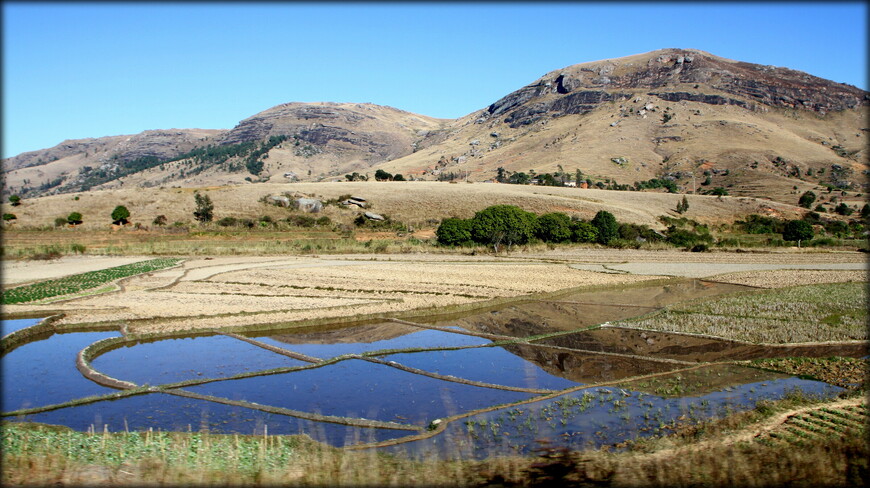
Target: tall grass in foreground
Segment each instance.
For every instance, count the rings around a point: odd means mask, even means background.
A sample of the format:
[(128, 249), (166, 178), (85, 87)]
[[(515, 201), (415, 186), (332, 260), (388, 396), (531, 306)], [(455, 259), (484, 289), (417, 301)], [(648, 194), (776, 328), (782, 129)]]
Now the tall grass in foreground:
[[(507, 457), (482, 460), (441, 461), (433, 459), (421, 461), (372, 451), (345, 451), (315, 442), (305, 436), (246, 436), (159, 432), (119, 433), (82, 433), (59, 427), (4, 422), (2, 426), (2, 481), (4, 485), (92, 484), (133, 485), (207, 485), (358, 486), (363, 485), (444, 486), (863, 486), (869, 481), (867, 427), (838, 436), (817, 439), (797, 445), (776, 445), (751, 441), (733, 444), (719, 442), (728, 435), (750, 428), (775, 415), (816, 402), (811, 398), (796, 394), (775, 402), (764, 402), (754, 410), (683, 428), (675, 435), (659, 438), (646, 438), (623, 444), (628, 450), (614, 453), (604, 450), (574, 452), (542, 445), (537, 457)], [(702, 450), (694, 447), (703, 440), (709, 442)]]

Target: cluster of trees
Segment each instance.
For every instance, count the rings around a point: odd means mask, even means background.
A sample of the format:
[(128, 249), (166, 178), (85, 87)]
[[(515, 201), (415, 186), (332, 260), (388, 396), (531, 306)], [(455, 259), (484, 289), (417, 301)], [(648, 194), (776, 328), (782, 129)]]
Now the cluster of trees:
[(573, 218), (561, 212), (553, 212), (539, 216), (512, 205), (495, 205), (478, 212), (471, 219), (449, 218), (443, 220), (436, 231), (438, 242), (443, 245), (456, 246), (478, 244), (491, 245), (497, 253), (502, 246), (522, 245), (536, 239), (545, 242), (561, 243), (570, 242), (595, 242), (608, 245), (620, 239), (653, 238), (664, 237), (645, 227), (632, 224), (620, 224), (612, 214), (606, 211), (599, 211), (591, 221)]
[(379, 168), (375, 173), (375, 179), (378, 181), (406, 181), (404, 177), (400, 174), (396, 174), (394, 175)]

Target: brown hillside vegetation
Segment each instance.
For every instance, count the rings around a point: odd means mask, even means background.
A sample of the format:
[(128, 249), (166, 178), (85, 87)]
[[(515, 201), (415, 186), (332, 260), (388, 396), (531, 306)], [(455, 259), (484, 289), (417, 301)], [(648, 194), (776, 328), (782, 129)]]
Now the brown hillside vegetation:
[[(683, 196), (673, 194), (482, 183), (410, 182), (370, 182), (275, 184), (271, 183), (203, 188), (135, 188), (85, 192), (28, 199), (13, 209), (4, 203), (3, 212), (14, 211), (18, 218), (14, 226), (19, 229), (52, 226), (55, 219), (76, 211), (83, 215), (83, 224), (69, 231), (111, 229), (111, 211), (118, 205), (125, 205), (131, 212), (130, 222), (149, 226), (157, 215), (166, 215), (168, 222), (192, 223), (195, 206), (193, 194), (199, 190), (213, 200), (215, 220), (225, 217), (256, 218), (265, 214), (277, 219), (289, 216), (289, 210), (260, 202), (263, 197), (285, 193), (310, 195), (326, 200), (349, 194), (367, 199), (372, 211), (420, 228), (437, 226), (441, 219), (452, 216), (468, 218), (478, 211), (495, 204), (511, 204), (539, 214), (556, 211), (590, 220), (599, 210), (608, 210), (620, 221), (665, 228), (658, 216), (680, 217), (674, 210)], [(798, 218), (805, 210), (795, 206), (746, 197), (688, 195), (689, 209), (683, 216), (708, 224), (730, 223), (750, 213), (786, 218)], [(339, 222), (349, 222), (363, 211), (357, 207), (345, 208), (330, 205), (324, 208), (324, 214)]]

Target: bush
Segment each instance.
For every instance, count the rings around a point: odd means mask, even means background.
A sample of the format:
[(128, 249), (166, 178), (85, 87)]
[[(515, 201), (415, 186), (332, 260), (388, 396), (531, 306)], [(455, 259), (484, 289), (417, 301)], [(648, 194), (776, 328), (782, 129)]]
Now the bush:
[(306, 215), (292, 215), (286, 218), (287, 223), (295, 226), (308, 228), (312, 227), (316, 224), (317, 220), (313, 217)]
[(12, 206), (16, 206), (20, 205), (21, 201), (21, 200), (20, 196), (16, 195), (13, 195), (9, 196), (9, 201)]
[(699, 233), (683, 229), (677, 229), (671, 226), (667, 233), (667, 242), (676, 246), (689, 248), (697, 244), (704, 243), (712, 243), (712, 237), (708, 234)]
[(802, 220), (791, 220), (786, 223), (782, 233), (783, 239), (787, 241), (797, 241), (799, 248), (801, 240), (809, 240), (813, 238), (814, 232), (811, 224)]
[(77, 225), (82, 223), (83, 221), (83, 217), (81, 213), (77, 212), (71, 212), (67, 218), (67, 222), (71, 225)]
[(328, 226), (332, 224), (332, 223), (331, 219), (327, 216), (323, 216), (316, 219), (315, 224), (318, 226)]
[(597, 240), (599, 243), (607, 245), (610, 241), (618, 237), (618, 231), (619, 225), (615, 217), (610, 212), (602, 211), (597, 212), (591, 223), (597, 230)]
[(566, 214), (557, 212), (543, 214), (537, 220), (537, 229), (536, 233), (537, 237), (546, 242), (566, 242), (572, 238), (571, 219)]
[(235, 226), (239, 224), (238, 219), (237, 219), (233, 217), (223, 217), (217, 221), (217, 224), (222, 227), (226, 227)]
[(472, 237), (474, 241), (483, 244), (492, 244), (496, 253), (502, 243), (510, 247), (515, 244), (525, 244), (533, 237), (537, 226), (537, 217), (533, 214), (513, 205), (494, 205), (476, 213), (472, 220)]
[(158, 215), (152, 222), (153, 225), (162, 226), (166, 225), (167, 223), (167, 219), (165, 215)]
[(111, 218), (114, 224), (119, 225), (123, 225), (127, 223), (130, 216), (129, 210), (123, 205), (119, 205), (113, 210), (111, 214)]
[(68, 224), (68, 222), (67, 218), (63, 217), (56, 217), (54, 221), (54, 226), (57, 227), (62, 227)]
[(598, 238), (598, 233), (597, 228), (590, 223), (585, 221), (577, 221), (572, 223), (572, 241), (580, 243), (596, 242)]
[(850, 208), (845, 202), (842, 202), (833, 210), (837, 213), (844, 216), (848, 216), (852, 214), (854, 210)]
[(451, 217), (443, 219), (436, 231), (437, 240), (439, 244), (450, 246), (459, 246), (468, 244), (472, 242), (472, 227), (471, 220)]
[(809, 209), (816, 199), (816, 194), (811, 191), (807, 191), (801, 195), (798, 202), (799, 206)]
[(17, 218), (17, 216), (13, 214), (9, 213), (4, 213), (2, 217), (3, 221), (7, 221), (16, 220)]

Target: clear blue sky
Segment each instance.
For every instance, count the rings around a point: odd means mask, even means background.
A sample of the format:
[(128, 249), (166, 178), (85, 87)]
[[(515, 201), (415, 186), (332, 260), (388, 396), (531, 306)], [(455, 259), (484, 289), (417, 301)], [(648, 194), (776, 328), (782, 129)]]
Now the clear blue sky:
[(290, 3), (77, 3), (3, 2), (3, 157), (52, 146), (66, 139), (137, 133), (149, 129), (186, 128), (231, 128), (244, 118), (278, 104), (293, 101), (372, 102), (435, 117), (456, 118), (481, 108), (552, 70), (579, 63), (634, 54), (670, 47), (701, 49), (726, 58), (790, 68), (867, 89), (867, 6), (862, 2), (825, 2), (780, 3), (477, 3), (346, 3), (324, 4)]

